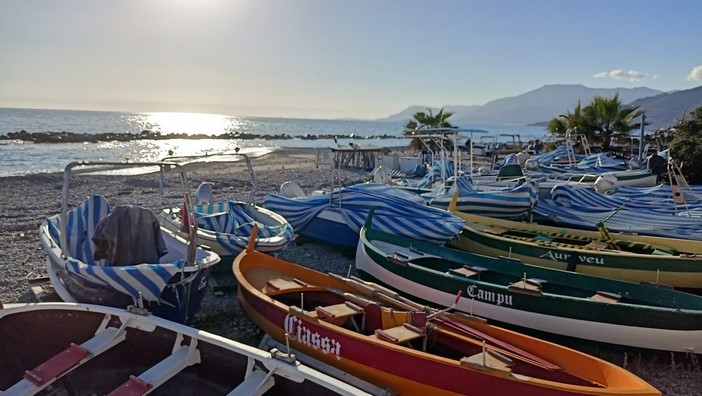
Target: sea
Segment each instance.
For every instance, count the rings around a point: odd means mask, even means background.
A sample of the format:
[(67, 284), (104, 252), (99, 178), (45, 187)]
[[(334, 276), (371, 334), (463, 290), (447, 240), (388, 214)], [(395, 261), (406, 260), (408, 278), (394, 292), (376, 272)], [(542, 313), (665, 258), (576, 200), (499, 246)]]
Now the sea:
[[(167, 112), (134, 113), (128, 112), (0, 108), (0, 135), (23, 131), (30, 132), (70, 132), (79, 134), (126, 133), (139, 134), (143, 131), (159, 132), (164, 136), (180, 134), (216, 136), (235, 133), (261, 135), (261, 139), (219, 139), (215, 138), (189, 139), (178, 138), (154, 140), (145, 139), (122, 142), (72, 143), (38, 143), (9, 139), (0, 139), (0, 176), (22, 175), (49, 172), (61, 172), (67, 164), (77, 161), (157, 161), (171, 154), (183, 156), (234, 150), (253, 156), (263, 155), (279, 148), (291, 147), (326, 148), (352, 145), (382, 147), (404, 147), (411, 141), (402, 135), (403, 127), (409, 119), (401, 122), (354, 120), (337, 120), (252, 117), (197, 113)], [(511, 143), (516, 134), (522, 142), (545, 137), (544, 127), (530, 126), (472, 124), (455, 126), (473, 132), (473, 142), (488, 140)], [(471, 132), (462, 132), (468, 139)]]

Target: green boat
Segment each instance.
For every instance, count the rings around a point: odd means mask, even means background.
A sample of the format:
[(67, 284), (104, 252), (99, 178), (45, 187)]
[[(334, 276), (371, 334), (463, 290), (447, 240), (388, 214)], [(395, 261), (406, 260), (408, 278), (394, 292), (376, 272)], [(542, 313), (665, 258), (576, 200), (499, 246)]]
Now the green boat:
[(449, 306), (458, 291), (464, 292), (456, 306), (458, 310), (492, 320), (539, 331), (607, 343), (660, 350), (702, 353), (702, 297), (658, 285), (642, 284), (609, 279), (525, 264), (517, 260), (479, 255), (387, 233), (370, 228), (372, 214), (361, 231), (356, 256), (356, 268), (362, 279), (398, 290), (414, 299), (436, 306)]
[(584, 230), (505, 220), (459, 212), (452, 203), (447, 210), (466, 221), (460, 239), (449, 242), (451, 246), (465, 251), (497, 257), (502, 256), (520, 260), (526, 263), (545, 267), (568, 270), (591, 275), (634, 282), (644, 282), (659, 283), (678, 288), (702, 289), (702, 245), (701, 241), (617, 233), (609, 233), (601, 223), (598, 231)]

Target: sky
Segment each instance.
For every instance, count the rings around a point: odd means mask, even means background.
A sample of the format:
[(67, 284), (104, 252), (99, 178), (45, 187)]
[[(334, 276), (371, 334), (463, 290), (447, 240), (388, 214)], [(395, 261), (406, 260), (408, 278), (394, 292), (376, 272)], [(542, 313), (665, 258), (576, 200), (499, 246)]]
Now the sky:
[(159, 111), (196, 112), (243, 116), (376, 119), (398, 113), (410, 106), (482, 105), (494, 99), (516, 96), (549, 84), (581, 84), (592, 88), (645, 87), (665, 91), (690, 89), (702, 85), (702, 0), (693, 0), (337, 0), (1, 0), (0, 5), (0, 107), (153, 112)]

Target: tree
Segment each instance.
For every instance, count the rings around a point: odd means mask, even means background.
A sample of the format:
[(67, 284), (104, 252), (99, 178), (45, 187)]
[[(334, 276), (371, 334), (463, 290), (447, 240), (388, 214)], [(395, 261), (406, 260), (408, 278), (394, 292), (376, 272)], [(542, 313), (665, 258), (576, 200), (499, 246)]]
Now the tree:
[(424, 112), (416, 112), (413, 116), (414, 119), (409, 121), (406, 126), (406, 129), (420, 129), (451, 128), (455, 128), (446, 120), (455, 113), (449, 112), (444, 112), (443, 108), (434, 116), (431, 109), (427, 107), (428, 114)]
[(639, 123), (634, 121), (644, 113), (639, 107), (623, 106), (617, 93), (613, 98), (606, 98), (599, 96), (595, 96), (590, 104), (582, 108), (579, 102), (575, 109), (550, 120), (546, 129), (558, 136), (564, 136), (568, 128), (587, 137), (589, 141), (602, 144), (602, 151), (609, 151), (612, 141), (629, 137), (629, 132), (640, 127)]
[(628, 139), (630, 131), (640, 128), (640, 123), (635, 122), (644, 112), (637, 106), (623, 106), (617, 93), (612, 99), (596, 96), (591, 104), (584, 109), (585, 116), (589, 125), (594, 131), (593, 137), (595, 142), (602, 142), (602, 151), (609, 151), (611, 146), (612, 140)]
[(580, 101), (579, 101), (573, 112), (569, 111), (567, 113), (559, 115), (558, 117), (553, 119), (548, 123), (547, 128), (550, 132), (557, 136), (565, 136), (568, 130), (582, 130), (586, 129), (586, 120), (582, 112)]
[[(413, 119), (408, 122), (405, 127), (406, 129), (404, 133), (405, 136), (410, 136), (420, 130), (425, 129), (450, 128), (456, 128), (446, 120), (453, 115), (453, 112), (444, 112), (443, 107), (435, 116), (430, 108), (427, 108), (427, 112), (417, 112), (413, 115)], [(421, 142), (418, 138), (413, 138), (409, 145), (412, 148), (421, 150), (424, 148)]]
[(689, 118), (685, 116), (677, 122), (670, 144), (670, 153), (672, 158), (678, 163), (682, 163), (681, 170), (690, 184), (702, 184), (702, 106), (691, 112)]

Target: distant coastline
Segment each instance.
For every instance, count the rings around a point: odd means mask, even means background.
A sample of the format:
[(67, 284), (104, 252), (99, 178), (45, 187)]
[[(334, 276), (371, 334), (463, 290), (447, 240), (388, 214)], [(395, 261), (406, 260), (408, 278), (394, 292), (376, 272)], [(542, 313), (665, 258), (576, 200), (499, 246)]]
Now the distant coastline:
[(381, 134), (383, 135), (361, 136), (352, 134), (311, 134), (300, 136), (293, 136), (285, 134), (278, 134), (226, 133), (218, 135), (178, 133), (164, 134), (157, 132), (145, 130), (140, 133), (105, 133), (95, 134), (64, 132), (28, 132), (23, 130), (19, 132), (11, 132), (6, 135), (0, 135), (0, 140), (17, 140), (26, 142), (45, 143), (85, 143), (110, 142), (114, 141), (121, 142), (126, 142), (138, 140), (160, 140), (181, 139), (192, 140), (209, 139), (232, 140), (287, 140), (291, 139), (310, 140), (324, 139), (328, 140), (345, 139), (357, 140), (380, 139), (399, 139), (403, 136)]

